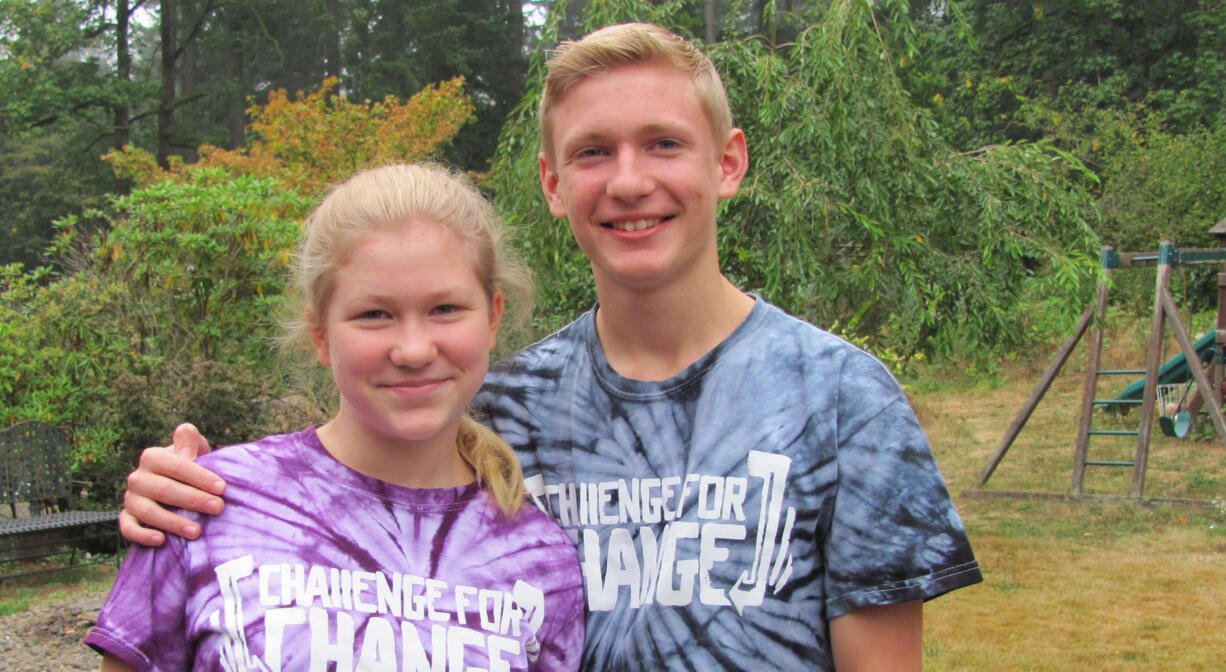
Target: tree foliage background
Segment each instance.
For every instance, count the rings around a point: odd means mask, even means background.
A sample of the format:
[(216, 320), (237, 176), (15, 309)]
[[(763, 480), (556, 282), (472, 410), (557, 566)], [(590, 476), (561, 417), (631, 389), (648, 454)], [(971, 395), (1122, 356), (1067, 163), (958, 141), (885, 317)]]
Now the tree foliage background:
[[(760, 293), (795, 314), (894, 350), (899, 357), (988, 346), (1014, 346), (1030, 338), (1024, 302), (1045, 300), (1056, 315), (1076, 314), (1094, 272), (1093, 175), (1073, 156), (1049, 142), (1013, 141), (968, 152), (955, 151), (928, 111), (913, 104), (896, 71), (897, 63), (915, 57), (917, 30), (907, 17), (908, 3), (835, 1), (807, 21), (795, 16), (769, 16), (795, 36), (785, 43), (769, 35), (727, 36), (710, 50), (729, 91), (736, 123), (747, 132), (752, 166), (738, 197), (725, 205), (720, 220), (722, 267), (741, 288)], [(542, 277), (542, 303), (553, 308), (552, 319), (561, 323), (593, 302), (585, 261), (570, 242), (565, 225), (554, 221), (532, 188), (536, 181), (536, 103), (541, 83), (539, 62), (528, 92), (505, 130), (496, 160), (495, 189), (501, 206), (529, 231), (529, 250)], [(665, 24), (684, 5), (590, 1), (582, 30), (646, 16)]]
[(241, 152), (204, 148), (197, 164), (174, 162), (164, 171), (151, 153), (131, 146), (106, 156), (136, 187), (130, 194), (110, 197), (107, 206), (57, 220), (52, 251), (64, 272), (43, 267), (27, 273), (16, 263), (0, 269), (0, 426), (31, 419), (69, 425), (75, 429), (75, 468), (96, 501), (112, 505), (141, 448), (164, 443), (167, 429), (188, 416), (221, 445), (292, 428), (323, 418), (329, 400), (293, 384), (297, 363), (280, 361), (273, 347), (284, 302), (290, 259), (303, 216), (322, 189), (354, 169), (393, 160), (418, 161), (441, 153), (473, 111), (457, 81), (426, 88), (404, 104), (392, 96), (368, 106), (323, 97), (323, 91), (294, 99), (275, 91), (268, 105), (251, 111), (259, 140)]
[[(308, 0), (303, 2), (187, 0), (4, 0), (0, 13), (0, 202), (6, 215), (0, 230), (0, 424), (40, 418), (73, 427), (78, 475), (108, 504), (139, 449), (163, 440), (172, 424), (189, 417), (222, 443), (297, 424), (322, 409), (298, 396), (270, 346), (284, 292), (286, 260), (301, 218), (323, 187), (373, 163), (431, 158), (473, 171), (509, 221), (539, 278), (535, 336), (559, 326), (595, 302), (590, 272), (565, 223), (551, 218), (537, 187), (537, 102), (546, 57), (560, 41), (616, 21), (654, 21), (704, 45), (725, 78), (736, 122), (748, 136), (752, 166), (740, 194), (720, 209), (721, 263), (734, 282), (903, 366), (914, 357), (996, 357), (1062, 333), (1090, 296), (1099, 243), (1148, 250), (1164, 238), (1186, 247), (1212, 246), (1207, 229), (1226, 215), (1224, 94), (1226, 85), (1226, 1), (1075, 0), (1008, 3), (997, 0), (425, 0)], [(1193, 305), (1212, 306), (1208, 277), (1187, 282)], [(1139, 288), (1131, 304), (1142, 311), (1147, 302)]]

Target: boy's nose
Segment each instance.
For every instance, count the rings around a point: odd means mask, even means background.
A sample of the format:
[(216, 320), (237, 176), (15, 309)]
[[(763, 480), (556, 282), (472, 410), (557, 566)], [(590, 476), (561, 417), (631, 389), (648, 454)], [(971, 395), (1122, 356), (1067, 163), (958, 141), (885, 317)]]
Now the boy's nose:
[(617, 156), (614, 173), (610, 178), (606, 186), (606, 193), (610, 196), (619, 200), (632, 201), (651, 193), (655, 183), (651, 176), (647, 174), (643, 163), (637, 153), (632, 151), (621, 151)]
[(430, 363), (437, 356), (438, 350), (433, 338), (427, 330), (413, 327), (405, 327), (401, 332), (395, 343), (393, 344), (389, 354), (392, 363), (398, 366), (413, 368), (420, 368)]

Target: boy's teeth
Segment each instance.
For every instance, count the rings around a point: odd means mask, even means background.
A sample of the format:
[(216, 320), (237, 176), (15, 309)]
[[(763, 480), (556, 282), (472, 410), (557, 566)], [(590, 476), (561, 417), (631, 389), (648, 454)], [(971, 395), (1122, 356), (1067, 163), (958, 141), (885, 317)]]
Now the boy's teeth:
[(612, 223), (613, 228), (623, 231), (637, 231), (652, 227), (661, 220), (656, 219), (644, 219), (640, 220), (617, 222)]

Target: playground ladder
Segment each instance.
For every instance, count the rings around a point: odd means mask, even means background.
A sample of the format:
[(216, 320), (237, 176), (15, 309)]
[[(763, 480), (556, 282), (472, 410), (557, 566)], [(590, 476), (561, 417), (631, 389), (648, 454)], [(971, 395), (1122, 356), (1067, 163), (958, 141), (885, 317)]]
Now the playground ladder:
[[(1146, 406), (1150, 398), (1149, 381), (1156, 379), (1148, 369), (1100, 369), (1110, 276), (1112, 269), (1118, 267), (1119, 261), (1118, 255), (1109, 248), (1104, 248), (1101, 256), (1102, 276), (1098, 285), (1094, 309), (1098, 318), (1095, 323), (1088, 346), (1088, 362), (1083, 391), (1078, 434), (1074, 458), (1072, 489), (1074, 494), (1081, 495), (1086, 466), (1123, 467), (1136, 467), (1138, 460), (1124, 461), (1088, 460), (1089, 443), (1092, 436), (1122, 436), (1141, 437), (1143, 429), (1148, 434), (1147, 420), (1152, 412), (1152, 403)], [(1097, 430), (1092, 427), (1094, 411), (1098, 406), (1126, 406), (1142, 405), (1142, 427), (1135, 430)], [(1141, 399), (1096, 399), (1098, 378), (1104, 375), (1146, 375), (1146, 390)], [(1134, 485), (1137, 478), (1134, 468)]]

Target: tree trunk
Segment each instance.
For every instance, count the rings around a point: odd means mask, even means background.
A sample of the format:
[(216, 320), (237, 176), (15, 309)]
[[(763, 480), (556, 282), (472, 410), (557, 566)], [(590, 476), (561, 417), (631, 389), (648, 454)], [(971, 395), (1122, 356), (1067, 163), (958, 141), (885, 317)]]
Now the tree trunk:
[[(113, 126), (114, 130), (113, 149), (120, 150), (130, 142), (131, 132), (131, 118), (126, 84), (130, 81), (132, 61), (129, 44), (129, 35), (130, 9), (127, 0), (116, 0), (115, 46), (116, 60), (116, 82), (123, 90), (113, 108)], [(124, 178), (117, 178), (115, 187), (116, 193), (123, 196), (131, 192), (131, 181)]]
[[(514, 56), (514, 63), (511, 74), (515, 81), (522, 82), (524, 75), (524, 63), (526, 58), (525, 49), (525, 24), (523, 3), (518, 0), (510, 0), (508, 9), (510, 20), (510, 28), (512, 32), (511, 40)], [(514, 105), (514, 99), (509, 103), (509, 107)]]
[(717, 35), (715, 20), (715, 0), (703, 0), (705, 28), (705, 36), (706, 44), (710, 45), (715, 43)]
[[(369, 98), (367, 76), (367, 71), (370, 66), (370, 53), (372, 49), (372, 39), (369, 25), (369, 21), (355, 20), (352, 26), (352, 39), (354, 43), (351, 53), (356, 53), (356, 57), (350, 65), (353, 71), (347, 76), (354, 97), (359, 100)], [(356, 15), (372, 16), (377, 12), (369, 0), (356, 0), (354, 9)]]
[(341, 65), (340, 44), (344, 29), (338, 0), (327, 0), (326, 5), (331, 24), (327, 37), (325, 47), (325, 77), (341, 78)]
[(168, 159), (171, 152), (171, 127), (173, 120), (173, 107), (176, 97), (176, 21), (177, 15), (175, 2), (171, 0), (162, 0), (161, 5), (160, 30), (162, 43), (161, 47), (161, 73), (162, 87), (157, 119), (157, 163), (164, 169), (169, 167)]
[[(130, 16), (130, 10), (127, 0), (117, 0), (116, 5), (115, 47), (116, 53), (116, 80), (122, 86), (130, 81), (132, 60), (129, 45), (128, 36)], [(130, 111), (125, 91), (113, 108), (114, 118), (114, 136), (113, 147), (118, 150), (130, 142)]]
[[(197, 59), (198, 53), (197, 40), (190, 38), (183, 46), (177, 66), (179, 86), (178, 93), (181, 99), (188, 100), (195, 94), (197, 75)], [(198, 156), (195, 146), (198, 142), (192, 141), (185, 147), (180, 147), (179, 151), (187, 163), (193, 163), (197, 160)], [(187, 8), (192, 12), (197, 8)]]
[(245, 145), (246, 103), (244, 94), (246, 90), (244, 54), (239, 37), (241, 26), (231, 25), (228, 31), (229, 39), (225, 56), (226, 77), (231, 81), (232, 91), (227, 102), (226, 123), (228, 134), (228, 145), (230, 149), (237, 149)]

